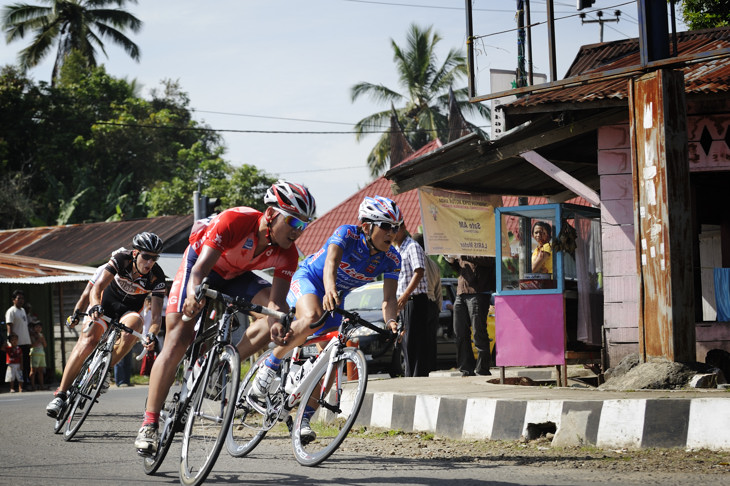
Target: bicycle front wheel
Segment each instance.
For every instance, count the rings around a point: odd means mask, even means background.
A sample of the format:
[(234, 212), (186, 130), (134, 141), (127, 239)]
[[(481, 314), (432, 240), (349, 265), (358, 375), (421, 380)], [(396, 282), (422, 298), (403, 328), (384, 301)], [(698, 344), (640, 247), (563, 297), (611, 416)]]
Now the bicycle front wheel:
[(66, 420), (69, 414), (71, 408), (71, 404), (74, 402), (76, 394), (75, 389), (78, 384), (74, 383), (67, 393), (67, 398), (64, 403), (63, 407), (61, 411), (57, 417), (54, 426), (54, 434), (60, 433), (66, 423)]
[(183, 420), (184, 411), (190, 401), (189, 399), (183, 404), (178, 404), (183, 388), (186, 386), (184, 382), (185, 372), (187, 368), (187, 361), (182, 359), (175, 376), (175, 380), (160, 412), (159, 422), (160, 426), (159, 431), (159, 438), (156, 452), (152, 457), (143, 457), (143, 466), (145, 474), (152, 475), (157, 471), (164, 460), (169, 449), (173, 441), (174, 436)]
[(77, 432), (87, 417), (92, 407), (96, 403), (101, 390), (106, 375), (110, 368), (111, 354), (105, 352), (100, 359), (91, 361), (93, 367), (86, 371), (87, 375), (80, 383), (76, 391), (76, 395), (71, 404), (71, 408), (69, 412), (63, 437), (65, 441), (71, 440)]
[(233, 417), (240, 378), (240, 358), (235, 347), (228, 345), (223, 348), (215, 347), (209, 354), (204, 374), (197, 379), (203, 381), (196, 386), (191, 403), (191, 408), (184, 431), (180, 467), (180, 482), (187, 486), (201, 484), (212, 469), (223, 445)]
[(255, 406), (248, 401), (247, 397), (259, 368), (273, 351), (269, 349), (258, 358), (240, 383), (235, 413), (226, 437), (226, 447), (230, 455), (234, 457), (243, 457), (253, 450), (265, 436), (269, 428), (266, 423), (266, 417), (260, 405)]
[[(331, 369), (328, 383), (324, 382), (328, 366), (320, 371), (312, 383), (303, 394), (294, 422), (292, 433), (292, 443), (295, 457), (299, 463), (305, 466), (316, 466), (325, 460), (338, 448), (349, 432), (357, 417), (365, 395), (367, 383), (367, 369), (364, 355), (360, 350), (353, 348), (345, 348), (340, 357)], [(301, 431), (302, 423), (307, 417), (316, 436), (314, 440), (302, 436)], [(309, 417), (309, 411), (309, 406), (317, 410)], [(339, 382), (341, 390), (336, 389)]]

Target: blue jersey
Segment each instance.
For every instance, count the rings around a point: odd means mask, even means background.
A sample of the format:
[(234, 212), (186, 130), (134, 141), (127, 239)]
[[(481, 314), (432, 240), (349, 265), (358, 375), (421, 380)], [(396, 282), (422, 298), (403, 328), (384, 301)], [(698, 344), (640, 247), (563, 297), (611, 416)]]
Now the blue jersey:
[(401, 264), (400, 254), (392, 245), (389, 250), (371, 255), (368, 248), (365, 235), (358, 231), (358, 225), (341, 225), (318, 252), (307, 257), (300, 265), (293, 279), (301, 276), (309, 280), (324, 296), (323, 272), (329, 246), (335, 244), (343, 249), (342, 259), (337, 272), (336, 288), (346, 293), (374, 280), (381, 274), (386, 278), (397, 280)]

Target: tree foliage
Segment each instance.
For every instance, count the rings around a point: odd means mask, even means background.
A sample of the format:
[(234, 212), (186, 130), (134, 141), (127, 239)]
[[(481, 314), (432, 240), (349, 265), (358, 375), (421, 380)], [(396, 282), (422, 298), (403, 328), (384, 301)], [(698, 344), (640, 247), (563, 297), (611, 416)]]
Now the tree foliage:
[[(97, 48), (107, 55), (102, 39), (108, 39), (123, 48), (132, 59), (138, 61), (140, 57), (139, 47), (123, 33), (127, 30), (138, 32), (143, 24), (138, 18), (123, 9), (127, 3), (137, 4), (137, 0), (38, 0), (42, 5), (18, 3), (4, 7), (1, 14), (2, 27), (6, 34), (6, 43), (24, 38), (26, 34), (32, 33), (33, 39), (27, 47), (20, 51), (19, 60), (22, 68), (36, 67), (51, 51), (55, 43), (57, 50), (51, 79), (54, 84), (64, 62), (73, 51), (80, 52), (87, 66), (97, 66)], [(114, 4), (119, 8), (109, 8)]]
[(697, 30), (711, 28), (730, 26), (730, 0), (684, 0), (681, 7), (683, 20), (690, 30)]
[(0, 70), (0, 124), (0, 227), (6, 228), (129, 219), (170, 214), (192, 214), (192, 194), (199, 186), (204, 195), (221, 198), (224, 206), (260, 204), (263, 194), (261, 188), (270, 185), (275, 179), (249, 165), (235, 169), (223, 159), (224, 147), (218, 134), (192, 119), (188, 96), (176, 82), (167, 80), (147, 99), (137, 96), (135, 83), (109, 76), (103, 67), (89, 67), (80, 53), (74, 52), (68, 57), (61, 70), (55, 87), (44, 82), (34, 83), (16, 68), (6, 67)]
[[(391, 45), (401, 91), (370, 82), (361, 82), (351, 88), (352, 102), (363, 96), (368, 96), (374, 101), (386, 104), (387, 109), (364, 118), (355, 125), (356, 137), (358, 141), (372, 131), (381, 131), (390, 125), (391, 105), (395, 107), (398, 118), (411, 145), (418, 149), (437, 137), (444, 141), (448, 140), (449, 88), (452, 88), (462, 112), (490, 119), (490, 111), (485, 105), (468, 103), (467, 88), (453, 89), (454, 84), (463, 79), (468, 72), (464, 54), (455, 49), (449, 50), (443, 62), (439, 64), (436, 54), (436, 46), (442, 39), (431, 27), (424, 29), (412, 23), (407, 33), (405, 46), (400, 46), (391, 38)], [(372, 175), (377, 176), (388, 167), (390, 147), (390, 134), (384, 132), (368, 156), (367, 162)]]

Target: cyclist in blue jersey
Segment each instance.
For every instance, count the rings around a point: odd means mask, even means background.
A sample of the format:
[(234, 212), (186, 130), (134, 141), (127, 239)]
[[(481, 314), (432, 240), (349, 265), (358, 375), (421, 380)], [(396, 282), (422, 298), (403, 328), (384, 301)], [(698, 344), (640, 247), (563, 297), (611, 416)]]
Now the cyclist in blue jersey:
[[(308, 336), (338, 327), (342, 318), (338, 313), (330, 316), (318, 330), (310, 329), (309, 325), (318, 320), (325, 311), (330, 311), (340, 305), (346, 294), (353, 289), (375, 280), (382, 274), (384, 278), (382, 311), (385, 322), (393, 331), (397, 330), (396, 318), (398, 313), (396, 293), (401, 261), (399, 252), (391, 245), (403, 220), (400, 210), (393, 200), (379, 196), (365, 198), (359, 208), (359, 225), (340, 225), (318, 252), (307, 257), (300, 265), (293, 277), (287, 297), (287, 303), (296, 309), (296, 318), (291, 327), (291, 335), (286, 345), (276, 347), (257, 373), (253, 386), (253, 394), (263, 396), (267, 393), (285, 355), (292, 349), (303, 344)], [(309, 426), (308, 416), (304, 419), (300, 432), (302, 437), (314, 439), (315, 435)], [(311, 409), (310, 417), (315, 412)]]

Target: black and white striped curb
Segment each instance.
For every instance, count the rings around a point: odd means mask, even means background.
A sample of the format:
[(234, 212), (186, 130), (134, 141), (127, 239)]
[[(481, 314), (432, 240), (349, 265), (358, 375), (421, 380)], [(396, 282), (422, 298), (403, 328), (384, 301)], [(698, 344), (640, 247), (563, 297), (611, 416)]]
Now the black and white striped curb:
[(649, 447), (730, 450), (730, 398), (585, 400), (510, 400), (487, 398), (457, 398), (428, 395), (411, 395), (386, 392), (366, 393), (356, 424), (360, 425), (413, 432), (421, 431), (456, 439), (513, 440), (529, 436), (535, 430), (552, 430), (555, 434), (553, 446), (592, 445), (602, 448), (642, 448)]

